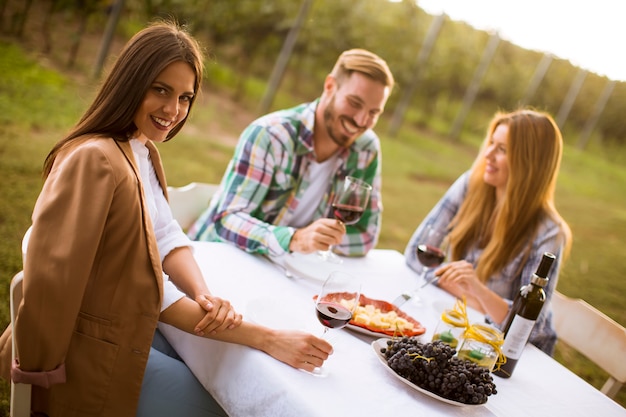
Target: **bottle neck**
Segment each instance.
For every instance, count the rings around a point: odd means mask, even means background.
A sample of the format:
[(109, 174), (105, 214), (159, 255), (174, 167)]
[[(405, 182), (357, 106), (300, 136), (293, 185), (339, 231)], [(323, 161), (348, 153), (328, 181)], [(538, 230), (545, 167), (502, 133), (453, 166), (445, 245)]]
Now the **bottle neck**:
[(548, 278), (540, 277), (539, 275), (535, 274), (534, 273), (531, 279), (531, 284), (535, 285), (542, 288), (546, 286), (549, 280)]

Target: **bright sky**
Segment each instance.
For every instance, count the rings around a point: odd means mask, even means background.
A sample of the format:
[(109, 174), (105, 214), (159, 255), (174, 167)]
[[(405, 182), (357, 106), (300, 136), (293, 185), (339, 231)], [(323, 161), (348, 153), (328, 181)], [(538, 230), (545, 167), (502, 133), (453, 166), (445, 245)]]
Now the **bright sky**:
[(480, 30), (497, 30), (500, 37), (527, 49), (550, 53), (559, 58), (567, 59), (577, 66), (618, 81), (626, 81), (626, 3), (622, 0), (416, 0), (418, 5), (429, 14), (437, 15), (443, 12), (453, 20), (462, 20)]

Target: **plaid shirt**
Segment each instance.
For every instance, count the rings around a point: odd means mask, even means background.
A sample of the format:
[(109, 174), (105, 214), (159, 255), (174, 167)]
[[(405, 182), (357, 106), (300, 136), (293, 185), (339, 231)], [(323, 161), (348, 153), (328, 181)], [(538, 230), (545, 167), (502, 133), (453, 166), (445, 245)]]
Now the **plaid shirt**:
[[(488, 279), (486, 283), (487, 287), (505, 299), (511, 304), (521, 287), (530, 283), (531, 278), (539, 265), (544, 252), (551, 252), (557, 257), (550, 271), (548, 285), (544, 288), (546, 295), (546, 302), (536, 322), (530, 337), (530, 342), (545, 352), (552, 355), (556, 340), (556, 333), (552, 325), (552, 315), (549, 303), (553, 292), (557, 286), (563, 249), (563, 242), (560, 225), (550, 218), (545, 218), (539, 225), (536, 235), (526, 251), (519, 254), (503, 269)], [(422, 222), (411, 238), (405, 250), (405, 256), (408, 266), (417, 271), (421, 271), (422, 267), (417, 258), (417, 247), (421, 239), (421, 234), (427, 224), (432, 224), (436, 229), (445, 230), (464, 200), (468, 186), (469, 172), (466, 172), (455, 182)], [(474, 247), (469, 250), (464, 259), (476, 267), (480, 256), (482, 252), (482, 248)], [(435, 272), (431, 269), (430, 274)]]
[[(289, 244), (296, 229), (290, 226), (294, 212), (310, 184), (308, 169), (310, 163), (315, 160), (313, 144), (313, 128), (318, 100), (266, 115), (255, 121), (242, 132), (233, 157), (227, 168), (218, 192), (213, 198), (208, 208), (188, 231), (188, 236), (195, 240), (231, 242), (247, 252), (278, 256), (288, 251)], [(382, 208), (380, 191), (381, 187), (381, 156), (379, 139), (372, 130), (368, 130), (349, 147), (340, 150), (327, 188), (314, 214), (314, 219), (332, 217), (329, 203), (347, 175), (362, 179), (373, 187), (368, 207), (357, 224), (349, 226), (341, 244), (333, 248), (344, 255), (364, 255), (376, 245), (379, 236)]]

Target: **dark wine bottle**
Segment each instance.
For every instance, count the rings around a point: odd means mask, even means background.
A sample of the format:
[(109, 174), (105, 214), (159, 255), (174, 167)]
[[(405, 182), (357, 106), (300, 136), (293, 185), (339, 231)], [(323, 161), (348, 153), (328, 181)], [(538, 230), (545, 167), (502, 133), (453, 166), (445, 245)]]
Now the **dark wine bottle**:
[(504, 336), (504, 344), (502, 348), (502, 352), (506, 358), (506, 363), (492, 373), (504, 378), (509, 378), (512, 374), (521, 356), (523, 350), (529, 338), (535, 323), (543, 307), (546, 297), (544, 289), (549, 280), (548, 274), (556, 256), (549, 252), (545, 252), (539, 265), (536, 271), (532, 276), (530, 284), (522, 286), (519, 292), (514, 299), (512, 306), (502, 328)]

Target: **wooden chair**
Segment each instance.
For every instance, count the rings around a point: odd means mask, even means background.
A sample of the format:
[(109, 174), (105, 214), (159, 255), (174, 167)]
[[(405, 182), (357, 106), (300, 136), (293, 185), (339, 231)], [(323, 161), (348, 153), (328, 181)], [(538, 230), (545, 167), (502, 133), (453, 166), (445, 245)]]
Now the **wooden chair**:
[(555, 291), (552, 298), (553, 319), (558, 338), (588, 358), (609, 374), (609, 378), (601, 388), (601, 392), (613, 399), (626, 381), (626, 329), (610, 318), (581, 299), (573, 299)]
[[(10, 417), (26, 417), (30, 416), (31, 402), (31, 384), (13, 383), (11, 380), (10, 413)], [(20, 271), (12, 278), (10, 286), (10, 312), (11, 324), (14, 324), (18, 309), (23, 296), (23, 271)], [(15, 338), (12, 338), (12, 357), (16, 358), (17, 354), (15, 342)]]
[(210, 200), (214, 193), (218, 190), (219, 186), (215, 184), (193, 182), (181, 187), (168, 187), (169, 203), (174, 217), (179, 223), (183, 230), (187, 230), (200, 215), (208, 206)]

